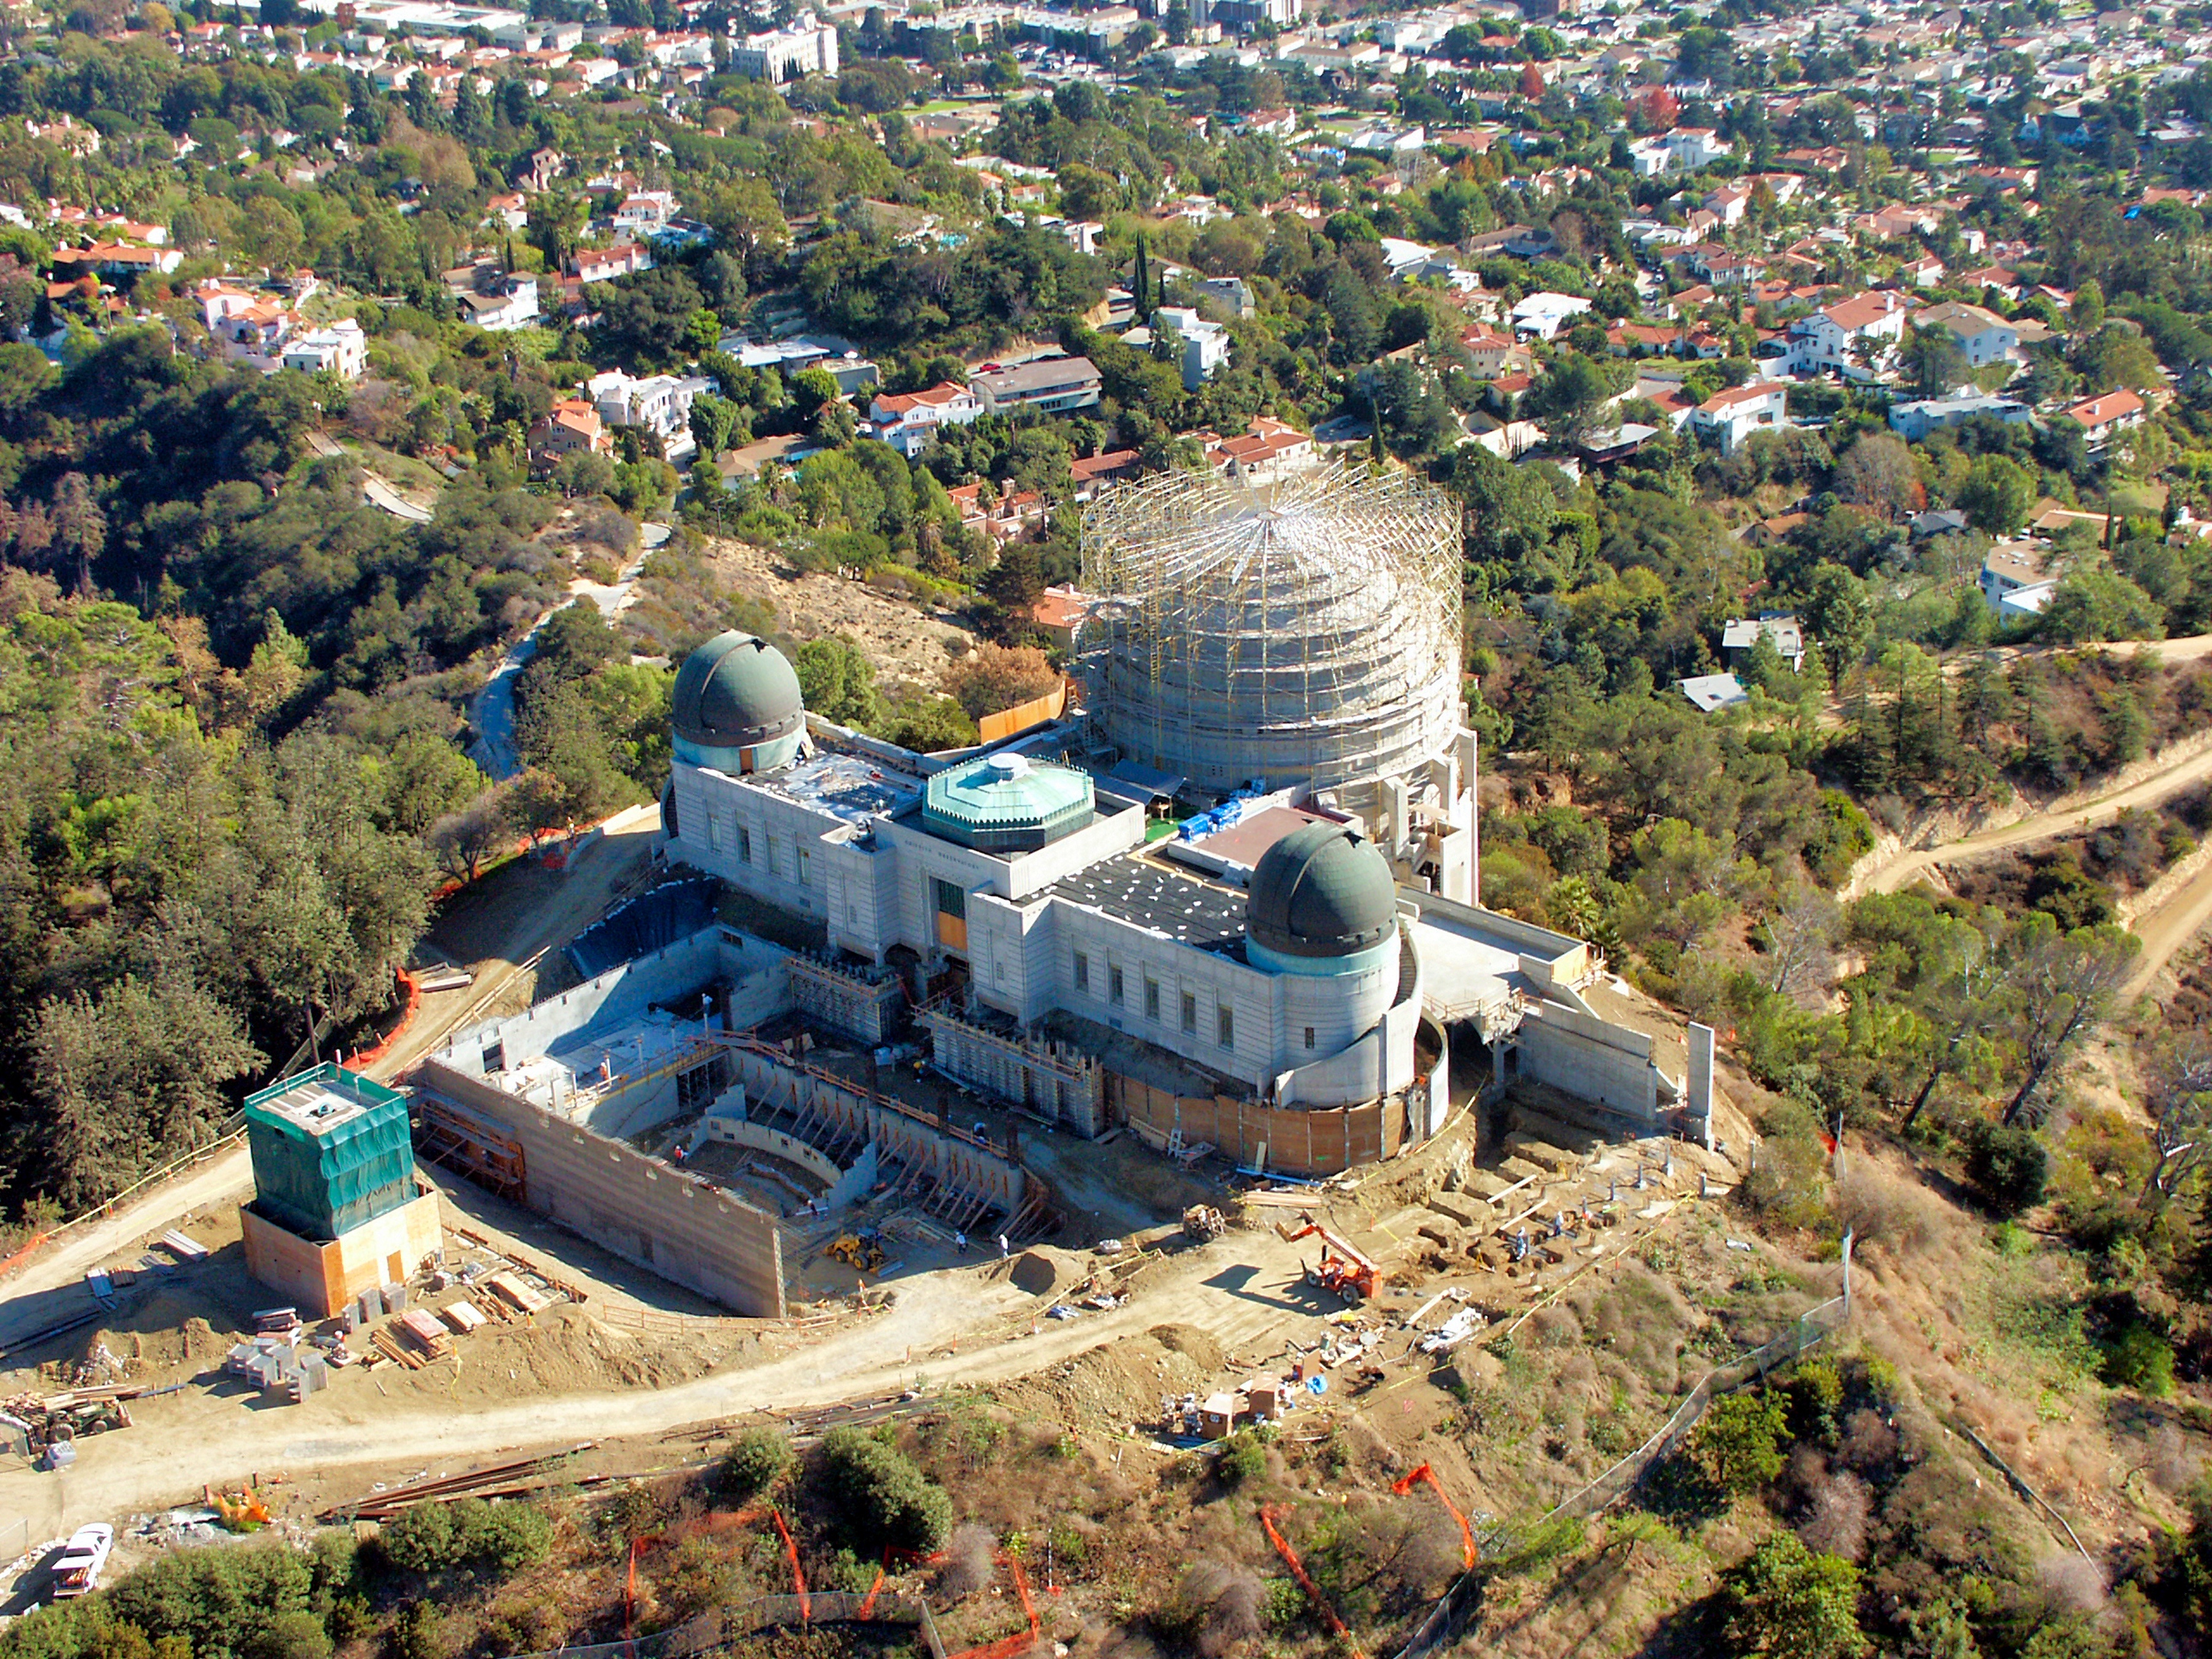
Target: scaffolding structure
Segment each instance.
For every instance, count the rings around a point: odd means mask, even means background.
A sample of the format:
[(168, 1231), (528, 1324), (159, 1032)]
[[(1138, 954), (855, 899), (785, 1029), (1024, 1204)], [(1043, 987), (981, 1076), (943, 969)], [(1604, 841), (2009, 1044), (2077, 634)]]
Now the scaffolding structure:
[(1220, 793), (1260, 781), (1270, 787), (1302, 781), (1319, 790), (1407, 773), (1447, 752), (1461, 722), (1462, 542), (1459, 510), (1445, 494), (1401, 470), (1376, 474), (1340, 464), (1261, 484), (1188, 471), (1160, 475), (1105, 491), (1085, 511), (1082, 532), (1083, 587), (1097, 596), (1079, 641), (1090, 717), (1101, 739), (1128, 757)]

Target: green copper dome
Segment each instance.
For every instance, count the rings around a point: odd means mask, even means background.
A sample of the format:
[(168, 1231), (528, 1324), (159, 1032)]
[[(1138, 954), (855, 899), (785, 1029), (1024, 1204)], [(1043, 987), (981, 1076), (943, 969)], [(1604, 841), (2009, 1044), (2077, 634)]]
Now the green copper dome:
[(748, 749), (804, 732), (805, 720), (802, 694), (795, 672), (784, 655), (765, 641), (738, 631), (721, 633), (693, 652), (679, 671), (672, 693), (672, 723), (677, 738), (703, 750)]
[(1032, 762), (1020, 754), (1000, 753), (965, 763), (929, 778), (925, 787), (922, 822), (931, 831), (978, 850), (997, 853), (1035, 850), (1090, 821), (1094, 807), (1094, 788), (1089, 775), (1058, 763)]
[(1343, 956), (1377, 945), (1390, 937), (1395, 924), (1395, 894), (1390, 867), (1380, 850), (1346, 825), (1316, 821), (1304, 825), (1274, 842), (1260, 858), (1249, 886), (1247, 938), (1282, 956), (1307, 958)]

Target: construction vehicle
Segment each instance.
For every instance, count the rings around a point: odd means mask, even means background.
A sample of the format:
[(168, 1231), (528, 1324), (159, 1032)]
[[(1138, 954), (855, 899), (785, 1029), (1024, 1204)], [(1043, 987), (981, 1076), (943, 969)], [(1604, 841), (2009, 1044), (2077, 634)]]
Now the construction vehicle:
[(1227, 1230), (1226, 1219), (1219, 1210), (1206, 1205), (1194, 1205), (1182, 1212), (1182, 1221), (1184, 1235), (1192, 1242), (1203, 1243), (1218, 1237)]
[(873, 1235), (848, 1234), (840, 1236), (827, 1247), (828, 1255), (860, 1272), (872, 1273), (881, 1269), (886, 1258), (880, 1243)]
[(1288, 1243), (1311, 1236), (1321, 1239), (1322, 1253), (1319, 1265), (1305, 1268), (1305, 1280), (1353, 1303), (1373, 1297), (1380, 1285), (1380, 1273), (1376, 1265), (1340, 1235), (1302, 1212), (1300, 1227), (1278, 1223), (1276, 1232)]

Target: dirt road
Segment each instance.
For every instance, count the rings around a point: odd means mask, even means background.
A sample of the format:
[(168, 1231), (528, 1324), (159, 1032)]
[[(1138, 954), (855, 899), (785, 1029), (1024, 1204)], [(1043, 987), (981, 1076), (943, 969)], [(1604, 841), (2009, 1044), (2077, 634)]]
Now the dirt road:
[(1966, 861), (2109, 822), (2125, 810), (2155, 805), (2193, 786), (2212, 779), (2212, 749), (2204, 749), (2134, 783), (2108, 793), (1929, 848), (1905, 851), (1867, 878), (1863, 891), (1897, 892), (1936, 865)]
[(494, 1453), (651, 1433), (763, 1408), (798, 1409), (927, 1385), (991, 1382), (1029, 1372), (1170, 1321), (1200, 1326), (1237, 1354), (1273, 1353), (1293, 1330), (1310, 1336), (1339, 1304), (1300, 1283), (1297, 1249), (1266, 1233), (1243, 1232), (1173, 1259), (1168, 1276), (1118, 1310), (1062, 1322), (1035, 1318), (1044, 1304), (1010, 1284), (996, 1264), (902, 1281), (894, 1310), (766, 1364), (659, 1389), (539, 1399), (493, 1407), (403, 1408), (380, 1397), (366, 1379), (275, 1411), (242, 1410), (235, 1394), (197, 1388), (133, 1407), (137, 1425), (129, 1433), (88, 1441), (73, 1468), (48, 1475), (18, 1466), (0, 1471), (0, 1516), (24, 1516), (33, 1538), (61, 1535), (88, 1518), (122, 1518), (182, 1500), (198, 1481), (222, 1482), (272, 1470), (409, 1463), (448, 1469)]

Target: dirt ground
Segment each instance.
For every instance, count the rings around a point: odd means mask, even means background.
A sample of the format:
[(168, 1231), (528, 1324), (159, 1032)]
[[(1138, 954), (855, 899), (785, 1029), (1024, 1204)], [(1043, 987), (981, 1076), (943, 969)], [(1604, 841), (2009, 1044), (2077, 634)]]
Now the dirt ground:
[(942, 672), (951, 659), (948, 642), (973, 638), (955, 620), (836, 575), (800, 573), (781, 563), (769, 551), (735, 540), (715, 540), (708, 544), (708, 563), (717, 576), (739, 592), (772, 602), (781, 627), (801, 641), (842, 634), (860, 646), (876, 667), (878, 682), (887, 690), (938, 690)]

